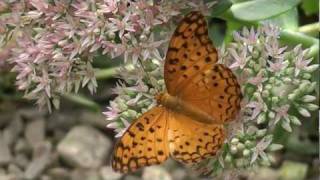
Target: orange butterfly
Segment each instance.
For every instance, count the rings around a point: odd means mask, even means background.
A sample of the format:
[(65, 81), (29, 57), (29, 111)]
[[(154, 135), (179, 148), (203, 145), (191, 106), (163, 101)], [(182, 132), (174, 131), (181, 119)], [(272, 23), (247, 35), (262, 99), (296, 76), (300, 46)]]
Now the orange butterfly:
[(225, 136), (223, 124), (234, 119), (240, 108), (241, 93), (239, 84), (230, 69), (221, 64), (217, 64), (217, 51), (209, 39), (205, 17), (199, 12), (191, 12), (184, 18), (176, 29), (171, 39), (166, 57), (164, 69), (164, 77), (167, 91), (156, 96), (158, 104), (132, 123), (116, 145), (112, 162), (112, 166), (114, 170), (124, 173), (135, 171), (139, 168), (164, 162), (169, 156), (178, 161), (187, 164), (193, 164), (216, 154), (223, 144)]

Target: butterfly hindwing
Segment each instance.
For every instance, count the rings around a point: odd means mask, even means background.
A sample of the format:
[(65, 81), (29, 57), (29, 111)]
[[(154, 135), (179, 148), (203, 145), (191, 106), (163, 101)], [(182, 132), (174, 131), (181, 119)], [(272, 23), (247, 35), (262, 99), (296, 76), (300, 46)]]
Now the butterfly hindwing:
[(141, 167), (149, 165), (159, 164), (166, 160), (169, 156), (167, 139), (167, 131), (168, 127), (167, 122), (167, 114), (166, 110), (162, 107), (155, 107), (145, 113), (140, 117), (132, 123), (117, 143), (115, 149), (112, 162), (112, 166), (114, 170), (124, 173), (131, 172), (136, 170)]
[(213, 124), (208, 125), (208, 124), (201, 123), (182, 114), (174, 112), (170, 112), (169, 119), (169, 127), (168, 136), (170, 153), (173, 158), (182, 163), (187, 164), (191, 164), (198, 163), (205, 159), (209, 157), (215, 156), (222, 145), (224, 141), (225, 132), (224, 131), (223, 125)]

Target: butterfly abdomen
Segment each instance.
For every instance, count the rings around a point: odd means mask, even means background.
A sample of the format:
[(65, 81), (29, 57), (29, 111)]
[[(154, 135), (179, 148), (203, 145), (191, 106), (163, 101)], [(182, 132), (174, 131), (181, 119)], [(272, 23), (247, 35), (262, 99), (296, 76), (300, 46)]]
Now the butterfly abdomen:
[(167, 93), (161, 93), (156, 97), (158, 104), (159, 104), (173, 111), (184, 114), (185, 115), (191, 117), (196, 120), (200, 122), (210, 124), (215, 124), (219, 122), (214, 119), (214, 118), (200, 109), (189, 104), (183, 101), (177, 97), (171, 95)]

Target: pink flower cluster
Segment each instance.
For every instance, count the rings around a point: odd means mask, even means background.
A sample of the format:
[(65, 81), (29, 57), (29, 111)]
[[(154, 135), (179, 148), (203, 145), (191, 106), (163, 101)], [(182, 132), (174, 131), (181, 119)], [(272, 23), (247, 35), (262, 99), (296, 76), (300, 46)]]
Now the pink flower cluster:
[(166, 39), (166, 34), (156, 34), (155, 29), (160, 28), (163, 33), (173, 16), (178, 15), (181, 9), (186, 7), (186, 3), (180, 3), (176, 1), (163, 1), (158, 4), (152, 1), (142, 0), (98, 0), (84, 1), (76, 0), (72, 1), (54, 0), (49, 2), (45, 0), (28, 0), (23, 2), (3, 3), (1, 7), (9, 11), (9, 16), (0, 16), (0, 45), (5, 47), (7, 42), (15, 40), (15, 47), (11, 49), (9, 60), (13, 65), (13, 71), (17, 73), (17, 85), (20, 90), (24, 90), (27, 98), (35, 99), (40, 106), (47, 104), (50, 110), (52, 105), (59, 107), (59, 94), (77, 91), (81, 87), (86, 87), (93, 93), (96, 89), (97, 85), (94, 68), (92, 62), (97, 54), (107, 54), (112, 58), (123, 55), (125, 62), (134, 63), (139, 59), (143, 60), (155, 58), (161, 59), (159, 48)]

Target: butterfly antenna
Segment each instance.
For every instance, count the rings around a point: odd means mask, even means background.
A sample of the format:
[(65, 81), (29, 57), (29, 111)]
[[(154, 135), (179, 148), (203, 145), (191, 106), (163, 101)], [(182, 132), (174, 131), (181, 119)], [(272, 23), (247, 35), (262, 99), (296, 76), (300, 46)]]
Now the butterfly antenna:
[(146, 69), (142, 61), (140, 60), (142, 59), (138, 59), (139, 63), (140, 63), (143, 70), (146, 75), (147, 81), (149, 81), (151, 86), (154, 88), (155, 88), (155, 89), (157, 93), (160, 92), (160, 88), (156, 82), (152, 81), (153, 80), (149, 77), (151, 77), (148, 71), (146, 71)]

